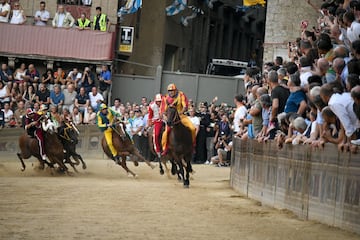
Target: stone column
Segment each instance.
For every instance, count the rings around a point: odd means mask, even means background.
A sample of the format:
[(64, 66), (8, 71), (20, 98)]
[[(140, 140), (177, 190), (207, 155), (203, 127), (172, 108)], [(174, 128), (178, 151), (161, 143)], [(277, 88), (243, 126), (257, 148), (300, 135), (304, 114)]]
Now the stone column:
[[(284, 60), (288, 60), (287, 49), (287, 44), (296, 40), (301, 35), (300, 24), (302, 20), (308, 20), (309, 24), (308, 29), (311, 30), (313, 26), (317, 26), (316, 20), (321, 15), (304, 0), (268, 0), (267, 2), (266, 25), (265, 30), (264, 51), (264, 55), (263, 59), (264, 63), (274, 60), (276, 56), (282, 56)], [(311, 0), (311, 3), (319, 8), (323, 2), (323, 0)]]

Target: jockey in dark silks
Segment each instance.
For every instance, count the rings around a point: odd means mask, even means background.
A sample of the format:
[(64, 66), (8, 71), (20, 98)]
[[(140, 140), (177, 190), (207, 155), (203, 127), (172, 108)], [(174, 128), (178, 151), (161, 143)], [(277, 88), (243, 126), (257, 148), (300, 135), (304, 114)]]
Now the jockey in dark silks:
[(41, 158), (45, 161), (46, 161), (46, 156), (44, 146), (44, 135), (40, 120), (42, 117), (42, 115), (34, 111), (30, 108), (28, 108), (26, 112), (25, 126), (25, 130), (26, 128), (28, 134), (32, 137), (34, 137), (38, 140)]

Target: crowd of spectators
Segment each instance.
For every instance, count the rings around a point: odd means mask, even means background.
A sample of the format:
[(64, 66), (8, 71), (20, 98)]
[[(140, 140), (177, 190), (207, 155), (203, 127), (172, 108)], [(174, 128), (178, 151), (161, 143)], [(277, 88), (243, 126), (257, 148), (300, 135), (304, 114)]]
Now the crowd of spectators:
[[(93, 21), (90, 20), (83, 11), (78, 19), (74, 19), (70, 12), (66, 12), (64, 5), (60, 4), (58, 5), (56, 13), (52, 16), (46, 9), (46, 2), (41, 0), (39, 10), (36, 11), (33, 18), (34, 22), (32, 23), (37, 26), (47, 26), (50, 21), (51, 17), (52, 17), (51, 26), (55, 28), (75, 28), (79, 30), (90, 30), (88, 29), (103, 31), (110, 31), (110, 23), (109, 19), (106, 14), (102, 13), (101, 7), (96, 7), (96, 14), (93, 18)], [(11, 6), (7, 0), (0, 0), (0, 22), (4, 23), (17, 24), (24, 24), (28, 21), (25, 13), (19, 1), (15, 1)], [(87, 0), (83, 0), (82, 3), (83, 5), (87, 6), (91, 5), (91, 1)], [(75, 4), (79, 1), (64, 1), (65, 4)]]

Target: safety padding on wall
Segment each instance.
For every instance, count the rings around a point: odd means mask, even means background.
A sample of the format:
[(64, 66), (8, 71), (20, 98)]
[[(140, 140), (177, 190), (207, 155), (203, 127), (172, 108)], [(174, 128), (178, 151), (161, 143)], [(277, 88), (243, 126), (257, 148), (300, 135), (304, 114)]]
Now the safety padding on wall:
[[(97, 126), (93, 125), (82, 125), (78, 127), (80, 133), (79, 137), (79, 141), (77, 145), (77, 152), (84, 157), (101, 158), (106, 158), (104, 155), (101, 144), (101, 142), (103, 135), (100, 131)], [(19, 150), (18, 141), (20, 135), (24, 134), (25, 130), (20, 128), (6, 128), (0, 130), (0, 155), (8, 157), (9, 156), (13, 156), (17, 159), (16, 154)]]
[(261, 143), (250, 140), (245, 142), (235, 137), (231, 165), (231, 186), (237, 191), (266, 205), (281, 209), (287, 209), (293, 212), (301, 218), (307, 220), (315, 220), (355, 232), (360, 233), (360, 154), (340, 153), (335, 145), (329, 144), (322, 150), (313, 150), (310, 146), (302, 145), (287, 145), (282, 149), (278, 149), (275, 142)]

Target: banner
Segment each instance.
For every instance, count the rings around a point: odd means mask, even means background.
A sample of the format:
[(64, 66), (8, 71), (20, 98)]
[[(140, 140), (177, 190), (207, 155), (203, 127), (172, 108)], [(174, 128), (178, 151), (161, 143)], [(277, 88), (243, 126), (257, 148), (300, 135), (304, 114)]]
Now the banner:
[(169, 6), (165, 8), (167, 16), (173, 16), (184, 10), (187, 5), (187, 0), (175, 0), (172, 5)]
[(128, 53), (132, 53), (133, 48), (134, 32), (134, 27), (127, 27), (125, 26), (120, 28), (120, 36), (121, 36), (120, 40), (119, 51), (122, 52)]

